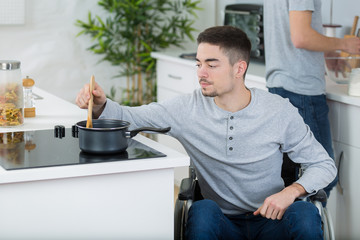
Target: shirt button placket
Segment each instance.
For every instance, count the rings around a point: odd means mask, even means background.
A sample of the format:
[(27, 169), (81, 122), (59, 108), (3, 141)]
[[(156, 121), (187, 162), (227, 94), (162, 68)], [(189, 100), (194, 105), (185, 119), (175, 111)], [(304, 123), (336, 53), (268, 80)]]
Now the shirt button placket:
[[(229, 151), (233, 151), (233, 147), (229, 147)], [(232, 116), (230, 116), (230, 120), (233, 120), (235, 118)], [(232, 126), (230, 126), (229, 129), (232, 130), (235, 128)], [(230, 141), (234, 139), (233, 138), (231, 135), (229, 138)]]

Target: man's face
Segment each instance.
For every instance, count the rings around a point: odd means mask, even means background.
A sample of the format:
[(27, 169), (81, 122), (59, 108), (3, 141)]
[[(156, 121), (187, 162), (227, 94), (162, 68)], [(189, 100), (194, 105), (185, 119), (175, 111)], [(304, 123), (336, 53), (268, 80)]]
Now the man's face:
[(232, 91), (236, 82), (235, 76), (236, 72), (236, 65), (238, 64), (231, 65), (227, 56), (220, 50), (219, 46), (213, 45), (206, 43), (200, 43), (198, 46), (196, 59), (197, 63), (197, 73), (202, 92), (204, 96), (214, 97), (221, 96)]

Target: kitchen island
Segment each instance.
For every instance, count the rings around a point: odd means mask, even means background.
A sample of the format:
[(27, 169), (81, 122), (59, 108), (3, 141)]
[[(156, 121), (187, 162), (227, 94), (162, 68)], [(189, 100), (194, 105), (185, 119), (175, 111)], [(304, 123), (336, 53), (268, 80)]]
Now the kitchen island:
[[(102, 162), (95, 162), (88, 164), (76, 164), (46, 167), (37, 167), (9, 170), (0, 167), (0, 239), (173, 239), (174, 175), (174, 167), (189, 166), (189, 157), (138, 134), (134, 139), (139, 142), (167, 156), (140, 159)], [(35, 93), (43, 98), (36, 100), (37, 117), (33, 118), (27, 118), (22, 126), (10, 128), (0, 128), (0, 133), (5, 134), (18, 131), (28, 133), (54, 129), (54, 125), (62, 125), (69, 128), (77, 122), (86, 119), (87, 112), (70, 103), (39, 89), (34, 89)], [(41, 144), (47, 144), (36, 140), (32, 149), (24, 149), (23, 156), (25, 163), (29, 154)], [(56, 152), (49, 143), (48, 152)], [(4, 154), (0, 160), (4, 162)]]

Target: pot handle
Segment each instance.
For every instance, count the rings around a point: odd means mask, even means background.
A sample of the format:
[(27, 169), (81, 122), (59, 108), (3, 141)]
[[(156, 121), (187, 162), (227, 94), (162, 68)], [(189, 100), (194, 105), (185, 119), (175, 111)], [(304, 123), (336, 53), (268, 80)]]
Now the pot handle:
[(144, 127), (140, 128), (138, 128), (128, 132), (131, 134), (129, 134), (129, 138), (131, 138), (135, 136), (140, 132), (144, 131), (148, 131), (160, 133), (166, 133), (170, 131), (171, 129), (171, 127), (163, 128)]

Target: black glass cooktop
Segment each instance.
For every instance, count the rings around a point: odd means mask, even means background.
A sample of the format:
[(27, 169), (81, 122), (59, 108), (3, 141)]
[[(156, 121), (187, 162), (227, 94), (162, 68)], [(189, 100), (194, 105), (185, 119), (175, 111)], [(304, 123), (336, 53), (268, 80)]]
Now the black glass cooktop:
[(0, 133), (0, 164), (5, 170), (10, 170), (45, 167), (69, 165), (97, 163), (115, 161), (143, 159), (159, 157), (165, 157), (166, 155), (137, 141), (133, 139), (128, 139), (128, 147), (125, 151), (120, 153), (103, 155), (99, 154), (91, 154), (80, 151), (78, 138), (72, 137), (71, 129), (65, 129), (65, 136), (57, 139), (54, 135), (54, 130), (50, 130), (24, 131), (18, 132)]

